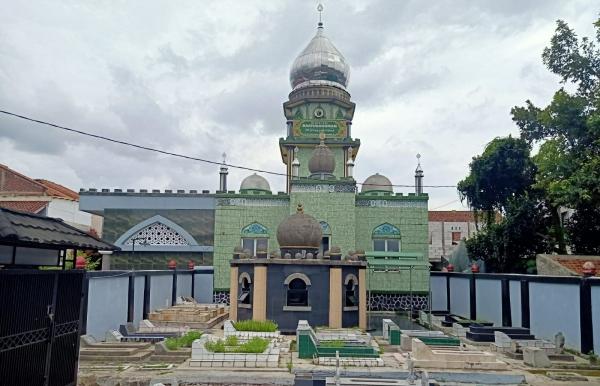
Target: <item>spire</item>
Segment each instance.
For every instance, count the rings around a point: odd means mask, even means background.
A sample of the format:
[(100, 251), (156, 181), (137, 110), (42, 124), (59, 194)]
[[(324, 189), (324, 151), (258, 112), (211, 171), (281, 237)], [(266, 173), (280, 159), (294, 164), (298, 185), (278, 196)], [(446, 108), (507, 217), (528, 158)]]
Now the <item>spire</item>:
[(421, 154), (417, 154), (418, 165), (417, 166), (415, 172), (415, 193), (418, 194), (422, 194), (423, 192), (423, 181), (424, 173), (420, 163)]
[(227, 182), (228, 168), (226, 162), (226, 154), (225, 151), (222, 155), (223, 160), (220, 169), (219, 173), (220, 175), (220, 182), (219, 189), (222, 193), (227, 191)]
[(322, 4), (320, 2), (317, 6), (317, 10), (319, 13), (319, 17), (318, 28), (323, 28), (322, 17), (322, 13), (324, 8)]

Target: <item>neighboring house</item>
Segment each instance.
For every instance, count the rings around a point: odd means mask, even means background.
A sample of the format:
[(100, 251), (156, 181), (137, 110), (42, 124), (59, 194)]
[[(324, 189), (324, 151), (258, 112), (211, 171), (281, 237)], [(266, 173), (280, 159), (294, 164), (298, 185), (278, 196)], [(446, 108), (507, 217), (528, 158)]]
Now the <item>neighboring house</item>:
[[(584, 276), (584, 264), (591, 262), (596, 268), (600, 267), (600, 256), (582, 255), (561, 255), (539, 254), (536, 257), (536, 266), (538, 275), (553, 276)], [(600, 277), (600, 270), (597, 269), (595, 275), (596, 276)]]
[(467, 239), (473, 236), (477, 231), (474, 214), (472, 211), (429, 211), (429, 259), (431, 263), (435, 263), (440, 262), (442, 256), (449, 257), (461, 239)]
[(43, 179), (33, 179), (17, 172), (4, 165), (0, 164), (0, 207), (15, 210), (62, 219), (66, 223), (86, 232), (91, 232), (101, 237), (102, 225), (102, 217), (79, 210), (79, 194), (59, 184)]

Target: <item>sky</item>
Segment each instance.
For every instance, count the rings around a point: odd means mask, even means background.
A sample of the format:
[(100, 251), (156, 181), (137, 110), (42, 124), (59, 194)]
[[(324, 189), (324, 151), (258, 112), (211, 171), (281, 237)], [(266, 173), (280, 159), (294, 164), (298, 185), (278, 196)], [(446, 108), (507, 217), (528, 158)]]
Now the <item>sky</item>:
[[(289, 70), (294, 59), (315, 34), (318, 18), (316, 1), (219, 0), (215, 1), (0, 1), (0, 60), (0, 109), (80, 130), (191, 156), (219, 161), (224, 151), (229, 163), (284, 173), (277, 141), (286, 134), (282, 104), (290, 93)], [(591, 36), (600, 10), (596, 1), (528, 0), (455, 1), (323, 0), (325, 33), (352, 66), (348, 88), (356, 107), (351, 134), (362, 141), (355, 168), (355, 178), (361, 182), (376, 171), (389, 177), (394, 185), (413, 185), (417, 153), (421, 153), (426, 185), (454, 185), (468, 174), (468, 163), (495, 137), (519, 133), (510, 116), (510, 109), (529, 100), (544, 107), (561, 84), (544, 66), (540, 55), (551, 39), (557, 18), (565, 20), (581, 36)], [(160, 155), (84, 137), (0, 114), (0, 162), (30, 177), (51, 180), (72, 188), (195, 189), (218, 189), (218, 166)], [(430, 195), (429, 209), (464, 210), (455, 188), (424, 188)], [(248, 171), (229, 169), (229, 189), (237, 189)], [(285, 190), (285, 177), (266, 175), (273, 191)], [(412, 188), (395, 188), (395, 192), (412, 192)]]

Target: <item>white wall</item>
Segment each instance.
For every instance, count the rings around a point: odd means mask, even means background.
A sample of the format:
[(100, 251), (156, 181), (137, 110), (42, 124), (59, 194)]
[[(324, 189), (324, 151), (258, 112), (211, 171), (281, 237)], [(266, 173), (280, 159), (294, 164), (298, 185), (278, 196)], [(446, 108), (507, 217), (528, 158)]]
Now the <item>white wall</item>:
[(47, 216), (56, 218), (60, 218), (71, 225), (87, 230), (91, 229), (92, 225), (92, 214), (80, 211), (78, 202), (59, 198), (52, 198), (49, 204), (47, 212)]
[(429, 221), (429, 258), (435, 260), (439, 260), (440, 256), (449, 256), (457, 245), (452, 245), (452, 232), (461, 232), (461, 238), (469, 238), (476, 233), (476, 226), (474, 222), (441, 222)]

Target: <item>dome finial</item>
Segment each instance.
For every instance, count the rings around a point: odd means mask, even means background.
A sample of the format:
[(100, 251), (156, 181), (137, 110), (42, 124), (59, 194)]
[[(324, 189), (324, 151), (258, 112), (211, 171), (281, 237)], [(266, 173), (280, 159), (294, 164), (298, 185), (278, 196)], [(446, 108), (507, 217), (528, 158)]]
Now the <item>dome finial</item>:
[(324, 141), (326, 137), (323, 131), (321, 131), (319, 135), (320, 141), (320, 145), (324, 145)]
[(304, 213), (303, 206), (302, 202), (301, 204), (300, 202), (297, 206), (297, 213)]
[(317, 10), (319, 13), (319, 19), (318, 28), (322, 28), (323, 27), (322, 18), (322, 13), (324, 8), (321, 2), (317, 6)]

